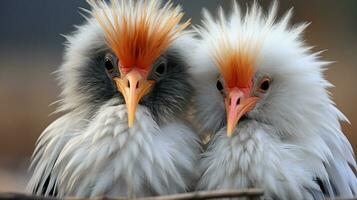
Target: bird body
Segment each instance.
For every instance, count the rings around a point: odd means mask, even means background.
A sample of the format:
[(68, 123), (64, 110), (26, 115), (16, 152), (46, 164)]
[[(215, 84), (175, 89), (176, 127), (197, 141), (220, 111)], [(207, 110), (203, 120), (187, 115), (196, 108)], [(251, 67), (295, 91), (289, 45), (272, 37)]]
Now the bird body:
[(200, 162), (201, 177), (197, 188), (201, 190), (234, 189), (257, 187), (264, 189), (266, 199), (320, 199), (337, 196), (351, 197), (357, 194), (357, 179), (355, 174), (356, 164), (351, 146), (341, 130), (339, 121), (347, 121), (343, 114), (336, 108), (329, 96), (327, 89), (332, 86), (323, 76), (324, 66), (330, 63), (320, 59), (319, 53), (311, 53), (311, 49), (302, 41), (301, 35), (307, 24), (289, 26), (290, 10), (281, 20), (276, 21), (277, 4), (272, 5), (267, 15), (256, 2), (243, 15), (238, 4), (234, 2), (233, 11), (228, 15), (220, 9), (217, 20), (205, 10), (203, 25), (197, 29), (200, 36), (198, 47), (192, 57), (193, 72), (196, 81), (195, 85), (197, 93), (196, 100), (197, 110), (196, 115), (203, 131), (213, 133)]
[(91, 16), (72, 36), (67, 36), (66, 50), (63, 64), (57, 72), (62, 89), (59, 111), (66, 113), (47, 127), (38, 140), (32, 162), (33, 173), (28, 186), (29, 191), (39, 195), (65, 197), (63, 196), (86, 197), (102, 196), (117, 197), (122, 196), (135, 197), (159, 195), (186, 192), (194, 188), (199, 175), (196, 165), (201, 151), (199, 138), (186, 120), (187, 109), (191, 98), (192, 87), (190, 83), (185, 56), (189, 52), (184, 48), (192, 46), (194, 40), (190, 34), (181, 31), (188, 24), (179, 24), (182, 14), (179, 7), (174, 7), (170, 2), (161, 7), (161, 1), (114, 1), (109, 4), (101, 1), (91, 2), (92, 7)]
[(44, 186), (34, 186), (40, 184), (44, 184), (43, 178), (47, 175), (56, 178), (48, 183), (46, 194), (49, 195), (52, 187), (57, 187), (57, 193), (61, 196), (80, 196), (84, 197), (104, 195), (113, 196), (145, 196), (183, 192), (198, 178), (193, 169), (199, 152), (196, 143), (200, 143), (197, 137), (190, 127), (179, 121), (159, 127), (145, 107), (139, 107), (137, 111), (137, 121), (131, 129), (127, 128), (127, 115), (125, 105), (119, 105), (114, 101), (103, 106), (90, 122), (68, 128), (64, 123), (72, 116), (66, 116), (55, 123), (45, 131), (45, 135), (40, 139), (39, 147), (44, 141), (48, 151), (42, 150), (38, 153), (44, 157), (39, 162), (32, 180), (32, 188), (39, 187), (37, 191), (42, 191)]

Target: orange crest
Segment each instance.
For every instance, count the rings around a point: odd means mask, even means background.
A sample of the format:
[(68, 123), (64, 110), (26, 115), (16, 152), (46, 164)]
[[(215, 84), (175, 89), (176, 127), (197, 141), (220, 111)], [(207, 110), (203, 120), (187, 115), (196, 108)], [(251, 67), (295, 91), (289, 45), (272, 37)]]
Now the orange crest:
[(150, 70), (151, 66), (155, 61), (169, 46), (174, 40), (182, 34), (184, 29), (190, 24), (190, 20), (180, 25), (183, 14), (179, 6), (175, 7), (170, 1), (161, 7), (161, 1), (155, 0), (140, 0), (136, 1), (128, 0), (112, 0), (110, 6), (103, 1), (98, 1), (92, 0), (90, 3), (93, 9), (92, 14), (97, 20), (104, 31), (107, 42), (118, 58), (120, 63), (120, 69), (128, 72), (131, 68), (136, 67), (146, 71)]
[(252, 79), (254, 75), (255, 71), (254, 65), (254, 61), (251, 56), (246, 54), (242, 52), (238, 52), (234, 50), (225, 55), (217, 56), (215, 59), (226, 85), (230, 88), (236, 87), (243, 88), (250, 88), (252, 83)]
[(230, 88), (236, 87), (241, 88), (250, 88), (252, 85), (254, 75), (256, 71), (255, 64), (256, 57), (258, 54), (260, 46), (260, 41), (253, 39), (247, 35), (237, 34), (229, 34), (226, 28), (221, 28), (221, 34), (215, 40), (212, 44), (212, 54), (214, 61), (220, 72), (222, 76), (227, 87)]
[(256, 61), (266, 37), (273, 27), (276, 10), (276, 4), (273, 5), (272, 10), (269, 15), (265, 16), (258, 4), (254, 3), (251, 9), (247, 9), (243, 16), (239, 6), (235, 0), (233, 6), (233, 10), (228, 19), (222, 8), (219, 8), (218, 15), (216, 19), (207, 11), (203, 11), (203, 25), (198, 29), (203, 41), (202, 45), (207, 45), (208, 51), (224, 80), (226, 87), (231, 88), (235, 87), (244, 88), (250, 88), (252, 85), (253, 79), (256, 72)]

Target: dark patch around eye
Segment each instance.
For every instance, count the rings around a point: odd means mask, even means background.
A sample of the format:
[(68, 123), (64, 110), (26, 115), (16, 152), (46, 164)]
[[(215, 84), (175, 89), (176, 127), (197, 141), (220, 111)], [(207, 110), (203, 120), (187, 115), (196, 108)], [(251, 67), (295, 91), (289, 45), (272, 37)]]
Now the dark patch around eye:
[(177, 56), (178, 52), (167, 52), (164, 56), (166, 62), (163, 67), (164, 71), (161, 75), (157, 75), (156, 71), (162, 72), (162, 69), (156, 69), (161, 67), (154, 68), (152, 72), (149, 76), (149, 79), (153, 79), (156, 81), (153, 87), (149, 93), (143, 97), (143, 98), (140, 102), (141, 105), (148, 107), (157, 122), (160, 123), (167, 120), (171, 120), (183, 115), (191, 99), (192, 93), (192, 87), (189, 80), (189, 75), (187, 71), (187, 67), (183, 61)]
[[(115, 76), (113, 75), (117, 73), (113, 66), (112, 72), (107, 71), (106, 60), (106, 52), (101, 52), (96, 55), (94, 55), (90, 62), (84, 64), (80, 69), (80, 75), (78, 84), (79, 92), (83, 94), (88, 99), (88, 103), (93, 104), (97, 106), (101, 106), (104, 102), (118, 95), (116, 88), (112, 81), (111, 76)], [(107, 74), (110, 73), (111, 77)]]
[(156, 74), (160, 75), (166, 72), (166, 63), (162, 63), (164, 62), (160, 63), (157, 67), (155, 71), (156, 73)]

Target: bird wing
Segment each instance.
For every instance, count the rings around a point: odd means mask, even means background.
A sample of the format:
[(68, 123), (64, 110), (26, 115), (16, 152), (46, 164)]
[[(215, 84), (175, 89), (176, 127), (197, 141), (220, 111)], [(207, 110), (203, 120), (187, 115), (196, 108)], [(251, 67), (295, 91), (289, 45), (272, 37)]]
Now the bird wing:
[(33, 154), (30, 169), (34, 170), (32, 177), (31, 177), (27, 187), (27, 191), (37, 195), (45, 195), (56, 196), (57, 192), (56, 187), (56, 175), (52, 173), (53, 166), (54, 166), (59, 155), (62, 149), (69, 140), (71, 138), (86, 124), (86, 120), (83, 120), (83, 116), (79, 118), (78, 114), (69, 113), (61, 117), (56, 120), (45, 129), (37, 141), (35, 150)]
[[(304, 139), (304, 144), (300, 144), (303, 148), (308, 153), (304, 155), (304, 165), (313, 170), (316, 175), (313, 179), (320, 188), (324, 195), (332, 197), (336, 196), (341, 197), (351, 197), (357, 195), (357, 186), (356, 163), (353, 151), (351, 145), (346, 137), (343, 133), (340, 126), (340, 121), (347, 121), (344, 115), (333, 105), (329, 105), (329, 107), (320, 113), (324, 117), (318, 122), (316, 122), (317, 130), (317, 134), (312, 134), (308, 141)], [(306, 188), (312, 195), (317, 193)]]
[[(328, 174), (329, 179), (327, 183), (329, 182), (331, 186), (334, 196), (353, 196), (357, 195), (357, 184), (356, 167), (356, 163), (352, 147), (348, 140), (341, 130), (339, 120), (344, 121), (348, 121), (344, 115), (334, 106), (330, 104), (331, 113), (335, 113), (334, 121), (331, 117), (329, 121), (333, 122), (322, 131), (320, 133), (322, 139), (330, 149), (332, 156), (328, 157), (328, 163), (325, 164), (325, 167)], [(329, 118), (329, 115), (326, 115), (326, 118)]]

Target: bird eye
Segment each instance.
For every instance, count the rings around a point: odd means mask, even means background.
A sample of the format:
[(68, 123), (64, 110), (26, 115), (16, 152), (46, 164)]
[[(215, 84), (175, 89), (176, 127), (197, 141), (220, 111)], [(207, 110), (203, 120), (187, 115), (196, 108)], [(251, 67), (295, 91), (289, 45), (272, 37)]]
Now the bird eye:
[(114, 64), (113, 57), (108, 55), (108, 56), (105, 57), (105, 64), (104, 62), (105, 67), (108, 72), (112, 72), (114, 68)]
[(268, 91), (270, 87), (271, 81), (269, 78), (263, 78), (260, 83), (259, 90), (259, 91), (264, 93)]
[(164, 60), (160, 62), (159, 65), (158, 64), (155, 70), (155, 74), (159, 76), (165, 73), (167, 69), (167, 64), (166, 60)]
[(220, 80), (217, 80), (216, 86), (219, 91), (222, 91), (224, 89), (222, 84)]

